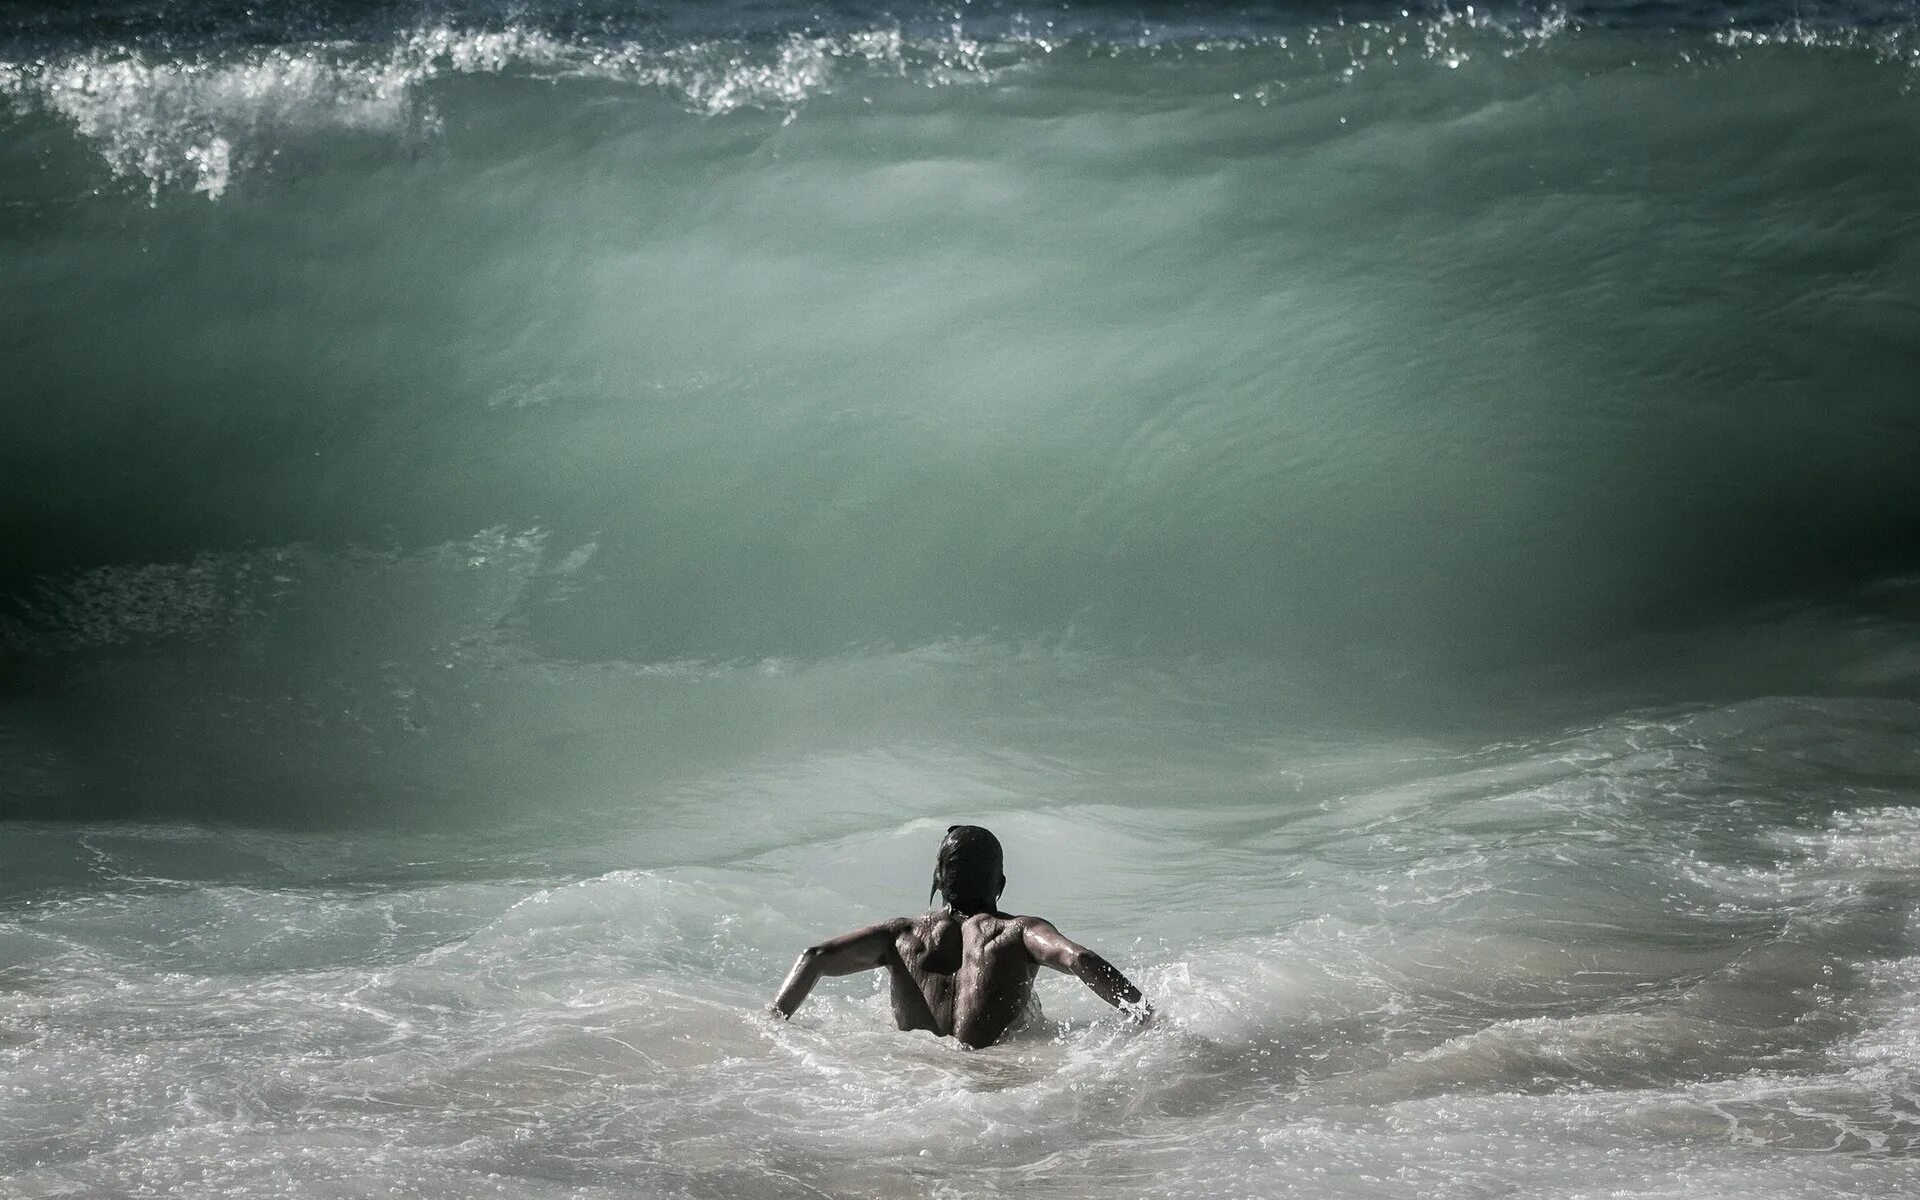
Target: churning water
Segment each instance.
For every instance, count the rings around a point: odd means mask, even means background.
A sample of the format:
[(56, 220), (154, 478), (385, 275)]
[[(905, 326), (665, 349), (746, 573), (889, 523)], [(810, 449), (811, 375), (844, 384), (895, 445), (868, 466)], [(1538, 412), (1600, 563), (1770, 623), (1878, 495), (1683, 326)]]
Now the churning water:
[[(1920, 1191), (1920, 16), (1904, 3), (1413, 7), (723, 5), (118, 2), (0, 8), (0, 1194), (12, 1197), (1257, 1196), (1900, 1196)], [(1047, 915), (1142, 982), (1162, 1019), (1133, 1032), (1064, 981), (1042, 981), (1046, 1028), (981, 1053), (890, 1028), (875, 979), (829, 982), (789, 1026), (759, 1015), (794, 952), (813, 938), (917, 907), (945, 824), (990, 825), (1008, 845), (1009, 908)]]

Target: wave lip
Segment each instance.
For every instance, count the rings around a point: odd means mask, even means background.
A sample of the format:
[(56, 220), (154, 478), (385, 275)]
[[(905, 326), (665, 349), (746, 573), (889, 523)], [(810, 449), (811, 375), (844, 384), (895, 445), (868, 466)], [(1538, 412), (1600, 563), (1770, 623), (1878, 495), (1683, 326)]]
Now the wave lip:
[[(347, 37), (173, 51), (164, 39), (0, 62), (0, 95), (57, 117), (93, 148), (117, 178), (142, 182), (151, 197), (176, 189), (220, 199), (240, 173), (264, 169), (291, 141), (329, 134), (432, 137), (443, 120), (430, 94), (434, 83), (463, 75), (518, 75), (552, 82), (593, 81), (660, 91), (689, 112), (714, 117), (749, 109), (783, 113), (789, 121), (810, 99), (883, 78), (923, 87), (994, 83), (1004, 72), (1056, 54), (1093, 60), (1130, 57), (1171, 62), (1247, 54), (1272, 56), (1280, 75), (1317, 74), (1339, 83), (1369, 69), (1423, 61), (1457, 69), (1485, 53), (1510, 57), (1582, 27), (1560, 10), (1499, 15), (1470, 7), (1305, 25), (1138, 23), (1026, 18), (934, 22), (909, 17), (824, 33), (792, 30), (674, 40), (557, 34), (533, 23), (474, 28), (442, 24), (398, 30), (385, 42)], [(1270, 104), (1289, 83), (1279, 78), (1231, 90), (1232, 98)]]
[(555, 62), (561, 47), (543, 35), (518, 29), (489, 33), (434, 28), (415, 31), (385, 56), (369, 56), (339, 42), (278, 48), (238, 55), (171, 58), (144, 51), (94, 50), (66, 57), (0, 65), (0, 94), (32, 104), (61, 118), (94, 147), (117, 177), (144, 179), (151, 195), (177, 186), (217, 199), (230, 187), (239, 156), (270, 157), (288, 139), (328, 132), (393, 134), (430, 127), (434, 116), (418, 95), (420, 84), (443, 75), (500, 72), (512, 65)]
[(767, 49), (734, 39), (656, 48), (639, 43), (566, 40), (527, 26), (472, 31), (443, 25), (411, 29), (386, 48), (331, 41), (179, 56), (141, 48), (98, 49), (0, 65), (0, 95), (60, 118), (98, 152), (117, 178), (143, 180), (150, 195), (178, 188), (217, 199), (227, 192), (239, 167), (263, 167), (291, 140), (329, 134), (431, 137), (442, 120), (427, 91), (434, 82), (458, 76), (516, 74), (553, 82), (591, 80), (662, 90), (690, 111), (714, 117), (743, 109), (793, 109), (858, 70), (913, 77), (930, 86), (988, 77), (984, 47), (957, 33), (945, 42), (910, 44), (898, 28), (879, 28), (833, 37), (791, 35)]
[[(1018, 14), (965, 21), (891, 16), (826, 32), (791, 28), (774, 12), (763, 30), (694, 38), (552, 31), (533, 15), (499, 26), (420, 25), (391, 32), (173, 50), (169, 38), (44, 52), (0, 65), (0, 96), (57, 118), (94, 149), (116, 178), (140, 182), (151, 196), (177, 190), (219, 199), (241, 175), (264, 169), (292, 142), (327, 134), (430, 139), (443, 121), (431, 92), (436, 83), (461, 76), (514, 75), (553, 82), (590, 81), (658, 91), (691, 113), (714, 117), (750, 109), (792, 117), (814, 98), (886, 78), (924, 87), (995, 84), (1007, 73), (1053, 55), (1090, 61), (1132, 58), (1168, 66), (1238, 57), (1247, 62), (1221, 83), (1221, 97), (1269, 106), (1299, 84), (1340, 86), (1368, 72), (1421, 63), (1456, 71), (1486, 59), (1508, 59), (1603, 35), (1622, 14), (1524, 6), (1505, 10), (1480, 7), (1391, 10), (1352, 19), (1334, 13), (1285, 23), (1235, 18), (1178, 22), (1090, 20), (1062, 12), (1037, 20)], [(1866, 54), (1882, 64), (1920, 67), (1920, 39), (1909, 21), (1741, 21), (1674, 24), (1675, 64), (1782, 49)]]

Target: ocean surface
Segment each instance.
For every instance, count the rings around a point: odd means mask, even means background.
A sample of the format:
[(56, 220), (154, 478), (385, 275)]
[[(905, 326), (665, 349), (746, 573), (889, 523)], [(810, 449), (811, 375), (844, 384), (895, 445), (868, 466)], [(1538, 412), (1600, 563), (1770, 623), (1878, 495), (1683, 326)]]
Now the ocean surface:
[[(0, 1195), (7, 1199), (782, 1197), (1812, 1198), (1920, 1195), (1920, 7), (1910, 3), (1099, 5), (117, 0), (0, 3)], [(986, 1052), (891, 1028), (877, 977), (827, 981), (790, 1025), (760, 1011), (802, 945), (921, 905), (940, 833), (964, 820), (1006, 842), (1009, 909), (1045, 915), (1143, 984), (1160, 1019), (1136, 1031), (1063, 976), (1041, 981), (1046, 1023)]]

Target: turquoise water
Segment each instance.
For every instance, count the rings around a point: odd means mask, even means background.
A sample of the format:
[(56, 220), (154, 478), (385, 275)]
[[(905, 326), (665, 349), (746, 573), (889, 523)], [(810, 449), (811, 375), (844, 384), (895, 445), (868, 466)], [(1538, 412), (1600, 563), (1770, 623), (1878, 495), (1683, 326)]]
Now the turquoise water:
[[(1568, 10), (872, 9), (121, 5), (33, 9), (0, 24), (0, 773), (0, 1179), (8, 1196), (1256, 1195), (1261, 1196), (1887, 1196), (1920, 1186), (1920, 693), (1916, 26), (1904, 7), (1602, 6)], [(1047, 1028), (981, 1054), (890, 1029), (876, 980), (827, 983), (790, 1026), (757, 1013), (806, 942), (919, 904), (941, 830), (962, 819), (994, 827), (1008, 847), (1009, 908), (1048, 916), (1143, 983), (1163, 1020), (1134, 1033), (1061, 980), (1043, 983)]]

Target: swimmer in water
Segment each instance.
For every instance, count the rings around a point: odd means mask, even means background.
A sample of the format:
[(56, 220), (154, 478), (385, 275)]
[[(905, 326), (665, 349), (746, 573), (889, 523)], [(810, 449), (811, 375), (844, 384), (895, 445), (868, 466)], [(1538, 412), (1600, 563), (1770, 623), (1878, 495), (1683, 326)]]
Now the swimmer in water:
[(1044, 966), (1076, 976), (1104, 1000), (1143, 1024), (1153, 1012), (1139, 990), (1105, 959), (1063, 936), (1045, 919), (998, 912), (998, 899), (1006, 884), (1001, 844), (991, 832), (979, 826), (951, 825), (938, 851), (932, 887), (945, 903), (921, 915), (886, 920), (816, 944), (802, 952), (768, 1009), (773, 1015), (790, 1019), (820, 978), (883, 968), (889, 971), (893, 1014), (900, 1030), (928, 1030), (977, 1049), (993, 1044), (1028, 1014), (1037, 968)]

